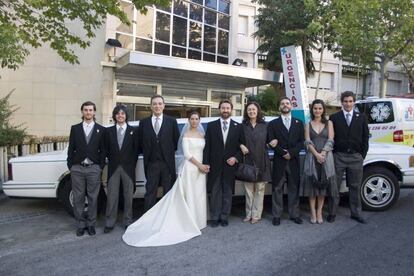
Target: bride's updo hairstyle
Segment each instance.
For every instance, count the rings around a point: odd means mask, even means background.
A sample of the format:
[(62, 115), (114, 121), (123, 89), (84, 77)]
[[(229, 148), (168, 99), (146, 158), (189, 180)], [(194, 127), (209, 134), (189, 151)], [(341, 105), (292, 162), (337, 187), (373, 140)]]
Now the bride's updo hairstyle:
[(189, 119), (194, 115), (197, 115), (200, 120), (200, 113), (194, 110), (190, 112), (188, 116), (188, 120)]

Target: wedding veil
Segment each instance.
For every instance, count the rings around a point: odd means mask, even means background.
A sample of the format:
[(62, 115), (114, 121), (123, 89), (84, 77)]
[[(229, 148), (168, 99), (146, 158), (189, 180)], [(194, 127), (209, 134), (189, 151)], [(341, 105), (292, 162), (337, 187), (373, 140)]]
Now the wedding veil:
[[(177, 174), (181, 174), (183, 166), (184, 166), (185, 160), (182, 143), (183, 142), (183, 138), (185, 135), (190, 129), (190, 125), (188, 121), (187, 122), (181, 131), (178, 143), (176, 154), (177, 158), (176, 159), (176, 172)], [(203, 127), (200, 122), (196, 130), (204, 136), (205, 135), (205, 131)]]

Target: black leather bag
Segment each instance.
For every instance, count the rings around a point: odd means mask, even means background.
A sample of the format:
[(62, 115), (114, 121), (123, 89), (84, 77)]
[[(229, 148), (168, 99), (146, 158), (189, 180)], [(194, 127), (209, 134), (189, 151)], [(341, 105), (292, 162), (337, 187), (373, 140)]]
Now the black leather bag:
[[(243, 162), (238, 164), (238, 166), (236, 170), (235, 176), (237, 180), (248, 182), (257, 182), (259, 178), (260, 170), (255, 164), (254, 160), (251, 158), (243, 157)], [(246, 161), (250, 161), (247, 164)]]

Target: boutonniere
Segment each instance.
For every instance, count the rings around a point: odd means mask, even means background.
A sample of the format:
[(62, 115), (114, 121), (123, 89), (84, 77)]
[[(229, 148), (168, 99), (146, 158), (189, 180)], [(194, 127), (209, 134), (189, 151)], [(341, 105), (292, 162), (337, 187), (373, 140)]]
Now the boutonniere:
[(233, 124), (236, 126), (239, 124), (235, 123)]
[(99, 133), (99, 129), (97, 129), (97, 133)]
[(356, 114), (356, 117), (359, 117), (359, 114)]
[(296, 123), (299, 123), (298, 120), (295, 120)]
[(133, 131), (132, 132), (131, 130), (130, 135), (133, 135)]

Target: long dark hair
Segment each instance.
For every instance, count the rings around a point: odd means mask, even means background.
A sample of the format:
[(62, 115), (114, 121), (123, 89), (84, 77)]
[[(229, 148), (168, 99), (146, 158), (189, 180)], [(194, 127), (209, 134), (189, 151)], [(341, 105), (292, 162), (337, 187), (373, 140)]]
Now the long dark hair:
[(321, 122), (325, 124), (327, 123), (326, 112), (326, 106), (323, 100), (319, 99), (314, 99), (311, 105), (310, 112), (311, 119), (314, 120), (315, 117), (313, 113), (313, 109), (314, 105), (319, 104), (321, 104), (323, 109), (323, 113), (321, 115)]
[(257, 123), (261, 123), (265, 122), (265, 119), (260, 106), (257, 102), (253, 101), (250, 101), (245, 105), (243, 117), (243, 123), (247, 124), (250, 120), (249, 116), (248, 115), (247, 110), (248, 106), (253, 105), (257, 108), (257, 117), (256, 121)]

